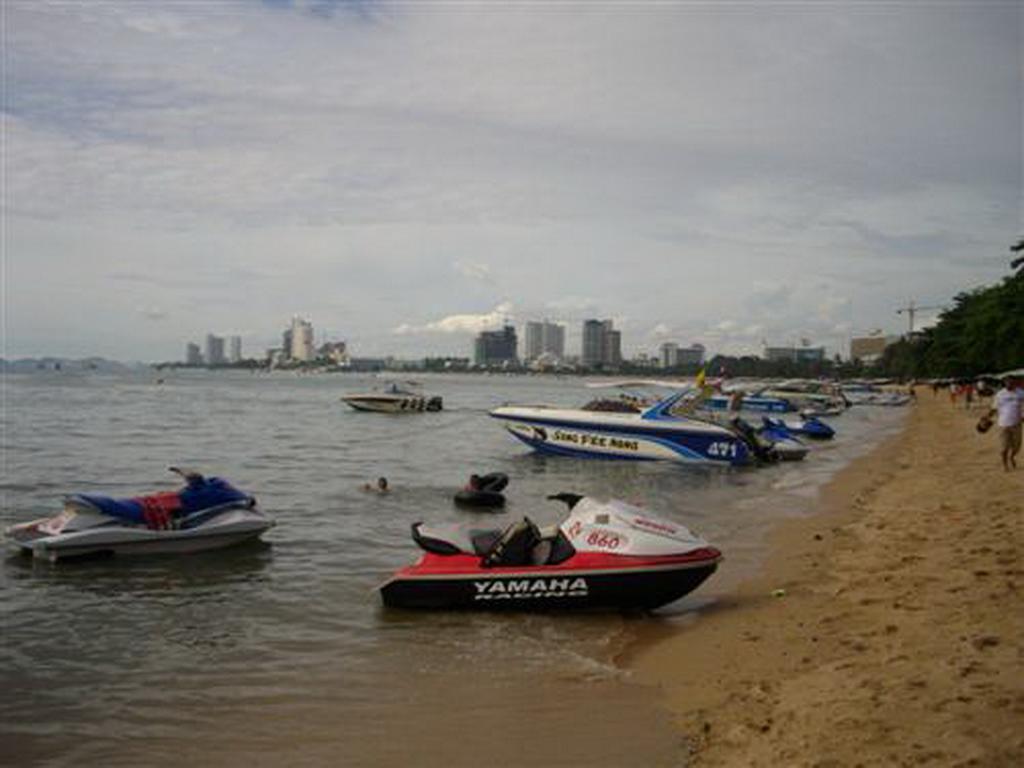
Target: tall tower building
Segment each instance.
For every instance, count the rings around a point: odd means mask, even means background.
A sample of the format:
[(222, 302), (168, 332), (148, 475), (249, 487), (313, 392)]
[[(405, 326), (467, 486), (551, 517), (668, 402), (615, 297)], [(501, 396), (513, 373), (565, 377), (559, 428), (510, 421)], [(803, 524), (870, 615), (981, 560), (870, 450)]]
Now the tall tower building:
[(525, 348), (523, 357), (525, 362), (530, 362), (540, 357), (543, 351), (542, 347), (543, 333), (543, 323), (534, 321), (531, 321), (526, 323), (525, 338)]
[(660, 362), (662, 368), (674, 368), (678, 363), (678, 355), (679, 347), (677, 343), (673, 342), (664, 342), (660, 348)]
[(524, 362), (531, 362), (546, 354), (559, 359), (564, 358), (564, 349), (565, 329), (562, 325), (546, 321), (540, 322), (532, 321), (527, 323), (526, 330), (524, 358)]
[(622, 364), (621, 343), (621, 332), (612, 328), (610, 320), (605, 322), (605, 327), (602, 342), (602, 363), (606, 366), (616, 367)]
[(189, 342), (186, 346), (186, 364), (191, 365), (202, 365), (203, 359), (200, 348), (197, 344)]
[(229, 342), (229, 361), (232, 363), (239, 363), (242, 358), (242, 341), (240, 336), (235, 335), (230, 337)]
[(477, 336), (474, 343), (474, 361), (476, 365), (484, 367), (513, 364), (517, 362), (517, 336), (513, 326), (505, 326), (501, 331), (484, 331)]
[(584, 321), (582, 331), (582, 340), (581, 361), (584, 367), (596, 367), (602, 363), (602, 353), (604, 326), (601, 321), (594, 319)]
[(301, 361), (308, 361), (314, 359), (314, 335), (312, 323), (296, 315), (292, 320), (290, 331), (290, 343), (289, 356), (292, 360)]
[(584, 367), (614, 367), (620, 365), (622, 361), (621, 346), (621, 332), (613, 328), (613, 320), (601, 320), (592, 319), (584, 321), (581, 361)]
[(226, 363), (224, 352), (224, 338), (209, 333), (206, 338), (206, 353), (205, 357), (207, 365), (218, 365)]

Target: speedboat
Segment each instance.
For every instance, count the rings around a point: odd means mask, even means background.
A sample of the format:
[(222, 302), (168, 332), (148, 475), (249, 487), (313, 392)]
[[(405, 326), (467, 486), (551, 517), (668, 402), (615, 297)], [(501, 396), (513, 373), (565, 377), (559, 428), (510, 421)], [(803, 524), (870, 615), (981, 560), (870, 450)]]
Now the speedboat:
[(126, 555), (145, 554), (189, 553), (225, 547), (255, 538), (274, 525), (274, 521), (258, 509), (255, 498), (239, 490), (222, 478), (201, 476), (198, 472), (170, 468), (184, 479), (186, 485), (181, 490), (120, 499), (90, 494), (76, 494), (66, 497), (63, 510), (56, 515), (10, 526), (4, 535), (22, 551), (52, 562), (69, 557), (104, 554)]
[(839, 415), (851, 405), (838, 387), (830, 382), (802, 380), (788, 380), (762, 389), (756, 393), (763, 397), (779, 397), (787, 399), (802, 413), (818, 416), (832, 416)]
[(883, 390), (879, 387), (869, 383), (851, 382), (842, 384), (842, 391), (845, 398), (853, 405), (902, 406), (907, 404), (911, 400), (908, 394)]
[(833, 439), (836, 430), (827, 423), (816, 417), (803, 412), (799, 419), (762, 416), (763, 424), (766, 428), (782, 428), (795, 435), (812, 439), (822, 440)]
[(754, 437), (731, 426), (693, 415), (673, 412), (676, 406), (688, 407), (685, 400), (693, 398), (693, 389), (681, 389), (647, 407), (599, 408), (562, 408), (543, 405), (523, 406), (502, 406), (490, 412), (491, 416), (504, 422), (507, 430), (515, 437), (538, 452), (567, 456), (622, 459), (692, 461), (739, 465), (771, 459), (769, 450)]
[(706, 399), (702, 404), (702, 408), (715, 411), (742, 410), (764, 413), (784, 413), (798, 410), (788, 398), (759, 395), (743, 395), (739, 392), (730, 394), (717, 394)]
[(441, 411), (443, 404), (441, 396), (426, 396), (409, 388), (391, 384), (386, 390), (342, 396), (342, 400), (355, 410), (385, 413), (405, 413), (410, 412)]
[(417, 563), (401, 569), (379, 588), (385, 606), (420, 609), (549, 610), (651, 610), (677, 600), (700, 586), (716, 569), (723, 556), (720, 551), (682, 525), (658, 517), (641, 508), (617, 500), (605, 501), (563, 492), (547, 498), (565, 502), (571, 511), (561, 523), (544, 531), (527, 518), (501, 529), (480, 529), (463, 525), (429, 526), (416, 522), (412, 527), (413, 540), (425, 551)]

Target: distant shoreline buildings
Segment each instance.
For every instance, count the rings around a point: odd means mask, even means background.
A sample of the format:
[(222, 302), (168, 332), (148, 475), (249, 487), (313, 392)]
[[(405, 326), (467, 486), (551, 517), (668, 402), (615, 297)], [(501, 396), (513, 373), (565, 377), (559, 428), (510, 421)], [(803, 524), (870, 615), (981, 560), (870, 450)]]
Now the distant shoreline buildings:
[(241, 337), (236, 335), (229, 337), (230, 356), (225, 356), (225, 337), (218, 336), (212, 333), (208, 333), (205, 339), (205, 345), (202, 350), (197, 343), (190, 342), (186, 343), (185, 366), (223, 366), (232, 363), (239, 363), (242, 359), (242, 342)]
[[(704, 344), (693, 342), (686, 346), (676, 341), (663, 341), (655, 354), (637, 353), (627, 361), (622, 354), (622, 332), (611, 319), (587, 318), (580, 323), (579, 354), (568, 353), (566, 347), (567, 328), (565, 324), (548, 320), (528, 320), (521, 326), (523, 343), (520, 351), (520, 335), (515, 326), (507, 322), (501, 328), (481, 331), (474, 337), (472, 354), (469, 358), (437, 356), (413, 360), (401, 360), (391, 357), (353, 358), (345, 341), (324, 341), (317, 347), (315, 330), (311, 319), (295, 315), (281, 334), (281, 346), (267, 349), (263, 358), (244, 358), (241, 335), (225, 337), (208, 332), (202, 347), (194, 342), (187, 342), (184, 362), (173, 365), (189, 367), (304, 368), (354, 371), (409, 370), (447, 371), (493, 370), (580, 373), (641, 373), (657, 371), (668, 374), (693, 375), (712, 361)], [(815, 366), (827, 361), (826, 349), (802, 338), (800, 346), (769, 346), (765, 341), (762, 356), (744, 355), (732, 359), (751, 361), (759, 360), (780, 365)], [(851, 360), (869, 363), (877, 360), (895, 337), (873, 335), (851, 340)]]

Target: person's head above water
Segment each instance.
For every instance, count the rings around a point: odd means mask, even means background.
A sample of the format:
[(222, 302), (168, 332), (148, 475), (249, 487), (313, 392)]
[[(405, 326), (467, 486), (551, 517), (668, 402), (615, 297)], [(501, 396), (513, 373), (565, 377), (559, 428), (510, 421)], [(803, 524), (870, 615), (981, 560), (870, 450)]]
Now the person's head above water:
[(383, 492), (388, 490), (388, 480), (384, 477), (379, 477), (377, 481), (377, 489)]

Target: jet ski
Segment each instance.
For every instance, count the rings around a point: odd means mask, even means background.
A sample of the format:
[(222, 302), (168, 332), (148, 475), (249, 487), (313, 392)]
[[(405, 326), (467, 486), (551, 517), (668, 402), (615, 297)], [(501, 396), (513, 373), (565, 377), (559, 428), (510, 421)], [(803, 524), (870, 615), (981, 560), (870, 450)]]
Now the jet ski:
[(680, 524), (657, 517), (643, 509), (618, 500), (604, 501), (567, 492), (548, 497), (568, 504), (570, 514), (559, 524), (545, 531), (526, 518), (502, 529), (486, 529), (463, 525), (429, 526), (416, 522), (412, 527), (413, 540), (425, 551), (418, 562), (400, 570), (379, 588), (385, 606), (412, 609), (540, 610), (559, 611), (599, 610), (616, 611), (651, 610), (675, 601), (700, 586), (715, 570), (722, 557), (721, 552)]
[(800, 420), (763, 416), (763, 425), (767, 428), (780, 427), (797, 436), (820, 440), (832, 439), (835, 434), (834, 428), (822, 420), (810, 414), (802, 413)]
[(257, 537), (274, 525), (274, 521), (258, 509), (255, 498), (237, 489), (225, 480), (215, 477), (207, 478), (193, 471), (170, 468), (186, 482), (181, 490), (120, 499), (88, 494), (75, 494), (65, 498), (63, 511), (53, 516), (11, 526), (5, 532), (5, 536), (22, 551), (52, 562), (69, 557), (105, 554), (128, 555), (135, 554), (188, 553), (224, 547)]
[(765, 417), (763, 425), (758, 431), (760, 437), (770, 442), (772, 452), (780, 461), (792, 461), (803, 460), (809, 452), (808, 446), (792, 433), (781, 420), (773, 420)]

